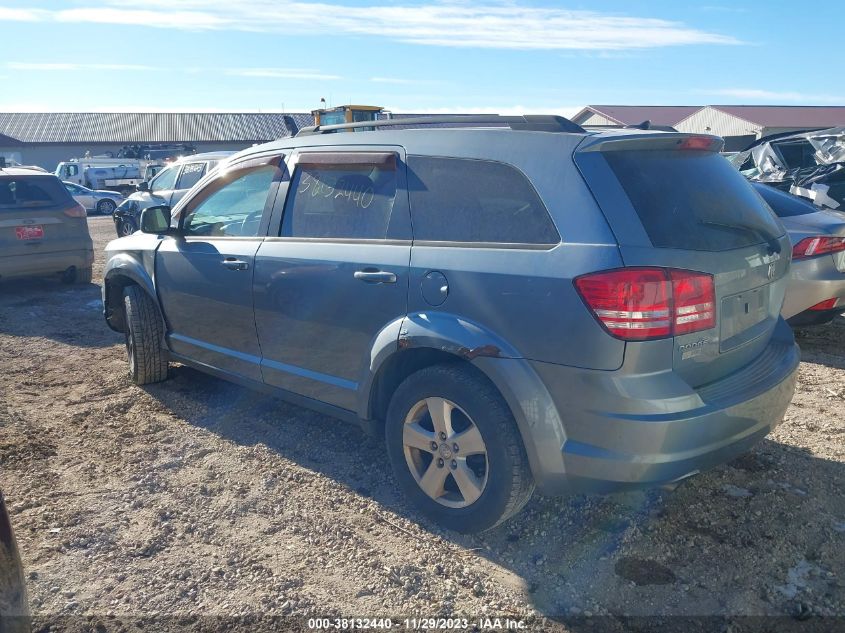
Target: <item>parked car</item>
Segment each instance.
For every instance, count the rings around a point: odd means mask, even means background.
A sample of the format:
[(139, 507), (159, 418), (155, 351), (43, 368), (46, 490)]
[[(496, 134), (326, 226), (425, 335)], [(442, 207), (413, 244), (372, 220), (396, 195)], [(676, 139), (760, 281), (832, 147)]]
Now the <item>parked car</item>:
[(191, 155), (175, 162), (162, 169), (151, 181), (141, 183), (137, 192), (131, 195), (114, 210), (113, 217), (118, 236), (130, 235), (138, 229), (141, 211), (149, 206), (160, 205), (173, 206), (201, 179), (216, 168), (218, 164), (235, 152), (221, 151)]
[(7, 633), (23, 633), (29, 631), (29, 615), (27, 597), (21, 560), (2, 492), (0, 492), (0, 631)]
[[(789, 237), (751, 185), (718, 154), (721, 138), (631, 129), (588, 132), (561, 117), (461, 117), (464, 128), (389, 129), (451, 123), (453, 118), (372, 122), (306, 130), (296, 137), (250, 148), (230, 159), (225, 169), (204, 178), (172, 209), (156, 205), (141, 212), (141, 232), (108, 244), (103, 291), (106, 323), (125, 335), (131, 377), (138, 385), (166, 380), (170, 359), (288, 399), (381, 433), (396, 480), (416, 508), (448, 528), (467, 532), (488, 529), (518, 512), (537, 486), (544, 494), (610, 491), (676, 482), (741, 454), (779, 424), (793, 394), (799, 358), (792, 331), (780, 315), (789, 272)], [(364, 125), (378, 129), (351, 134), (331, 133)]]
[(789, 194), (766, 184), (754, 183), (755, 188), (780, 219), (786, 228), (793, 246), (791, 271), (782, 314), (793, 325), (803, 326), (828, 323), (845, 310), (845, 215), (839, 212), (821, 209), (804, 198)]
[(93, 190), (71, 182), (63, 182), (64, 185), (73, 198), (83, 206), (87, 212), (95, 212), (101, 215), (111, 215), (124, 198), (121, 194), (112, 191), (102, 190)]
[(0, 279), (60, 274), (66, 283), (91, 283), (94, 257), (92, 241), (88, 229), (85, 208), (73, 199), (67, 189), (57, 177), (42, 170), (23, 167), (0, 168)]
[(839, 209), (845, 200), (845, 126), (828, 129), (774, 134), (757, 140), (744, 150), (731, 157), (730, 161), (750, 180), (769, 184), (782, 190), (808, 199), (815, 205), (822, 208)]

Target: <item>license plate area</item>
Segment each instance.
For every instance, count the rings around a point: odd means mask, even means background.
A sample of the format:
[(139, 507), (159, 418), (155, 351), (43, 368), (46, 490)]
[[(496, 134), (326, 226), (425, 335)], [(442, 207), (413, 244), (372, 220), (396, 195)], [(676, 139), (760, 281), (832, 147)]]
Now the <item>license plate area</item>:
[(43, 225), (31, 225), (29, 226), (17, 226), (15, 229), (16, 238), (19, 240), (34, 240), (43, 239), (44, 235)]
[(770, 298), (770, 285), (765, 286), (723, 298), (721, 304), (720, 351), (724, 352), (739, 346), (755, 338), (768, 330)]

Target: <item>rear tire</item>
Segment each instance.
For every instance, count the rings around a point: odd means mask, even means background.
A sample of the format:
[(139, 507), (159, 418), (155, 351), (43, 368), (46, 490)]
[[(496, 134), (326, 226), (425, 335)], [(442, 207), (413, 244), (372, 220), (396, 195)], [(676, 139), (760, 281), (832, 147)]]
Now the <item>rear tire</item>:
[(92, 282), (93, 272), (91, 267), (82, 268), (72, 267), (63, 273), (62, 278), (62, 282), (66, 284), (89, 284)]
[(98, 214), (103, 215), (111, 215), (115, 209), (116, 205), (114, 201), (109, 199), (103, 199), (98, 202), (96, 206), (96, 210)]
[[(468, 533), (489, 530), (513, 516), (528, 502), (534, 490), (534, 482), (523, 444), (510, 409), (495, 387), (482, 375), (472, 368), (455, 365), (437, 365), (422, 369), (408, 377), (395, 392), (388, 409), (385, 431), (388, 455), (398, 483), (413, 505), (427, 516), (448, 529)], [(444, 438), (438, 427), (444, 426), (442, 420), (446, 420)]]
[(168, 360), (166, 352), (162, 346), (164, 328), (161, 316), (154, 301), (139, 286), (131, 285), (124, 289), (125, 337), (131, 379), (139, 386), (164, 381), (168, 376)]

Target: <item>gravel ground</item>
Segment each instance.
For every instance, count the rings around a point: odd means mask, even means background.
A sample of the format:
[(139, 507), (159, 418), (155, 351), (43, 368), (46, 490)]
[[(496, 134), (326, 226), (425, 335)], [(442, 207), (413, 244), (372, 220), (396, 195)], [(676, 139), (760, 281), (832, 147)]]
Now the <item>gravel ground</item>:
[[(122, 337), (107, 329), (100, 315), (99, 286), (70, 287), (48, 280), (0, 283), (0, 485), (7, 497), (25, 565), (32, 613), (44, 627), (59, 615), (101, 629), (124, 618), (167, 618), (186, 626), (210, 616), (426, 617), (452, 615), (550, 618), (537, 627), (578, 629), (579, 616), (845, 616), (845, 320), (798, 334), (803, 353), (798, 389), (783, 425), (750, 453), (717, 470), (692, 478), (672, 492), (659, 490), (603, 497), (534, 498), (518, 518), (483, 536), (463, 536), (439, 530), (416, 515), (397, 494), (383, 450), (357, 428), (178, 366), (169, 382), (140, 389), (128, 381)], [(114, 234), (109, 218), (89, 219), (97, 253), (95, 281), (101, 278), (104, 245)]]

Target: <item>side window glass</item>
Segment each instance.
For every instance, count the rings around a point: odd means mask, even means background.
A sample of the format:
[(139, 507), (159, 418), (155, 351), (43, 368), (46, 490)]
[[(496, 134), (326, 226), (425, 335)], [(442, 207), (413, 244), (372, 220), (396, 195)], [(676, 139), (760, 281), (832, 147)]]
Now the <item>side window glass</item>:
[(174, 189), (175, 182), (179, 171), (179, 165), (175, 165), (161, 171), (150, 183), (150, 191), (162, 191)]
[(77, 165), (68, 165), (67, 168), (67, 175), (70, 176), (74, 176), (78, 175), (79, 171)]
[(245, 172), (229, 182), (224, 182), (209, 194), (202, 197), (199, 203), (190, 207), (183, 222), (183, 233), (188, 236), (222, 237), (229, 236), (257, 236), (268, 193), (277, 170), (275, 166), (268, 165)]
[(432, 241), (533, 244), (551, 245), (559, 242), (560, 238), (544, 204), (524, 174), (512, 166), (498, 162), (479, 160), (412, 156), (408, 158), (411, 215), (415, 240)]
[(387, 166), (358, 164), (338, 165), (306, 165), (296, 168), (285, 205), (281, 233), (283, 237), (368, 239), (382, 239), (386, 237), (396, 196), (397, 176), (395, 165)]
[(202, 178), (205, 173), (205, 163), (187, 163), (184, 166), (180, 175), (175, 189), (180, 190), (190, 189), (192, 187)]

